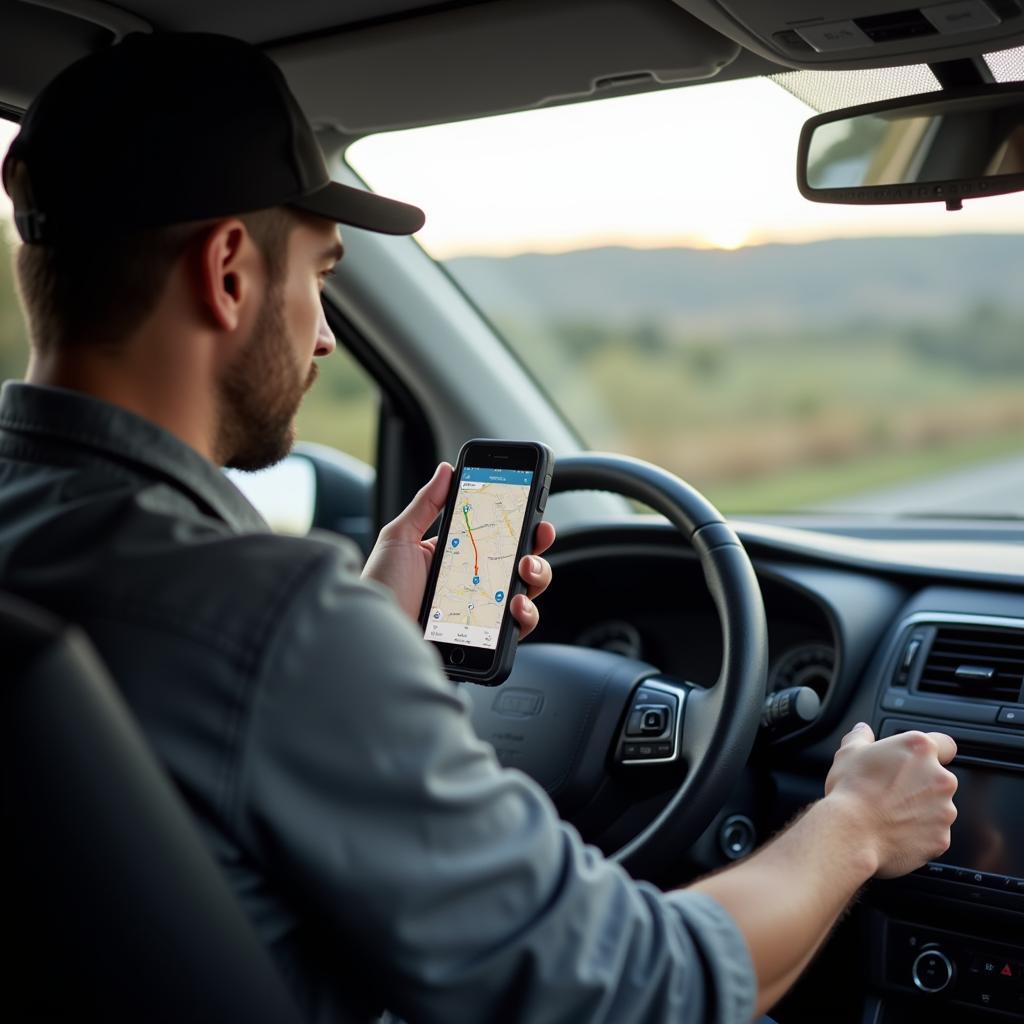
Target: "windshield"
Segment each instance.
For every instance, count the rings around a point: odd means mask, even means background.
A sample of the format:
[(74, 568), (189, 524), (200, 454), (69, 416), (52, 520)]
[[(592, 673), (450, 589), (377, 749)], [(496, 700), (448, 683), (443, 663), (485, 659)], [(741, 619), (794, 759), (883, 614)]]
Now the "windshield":
[(844, 207), (807, 203), (796, 190), (795, 157), (800, 126), (814, 112), (772, 81), (757, 79), (703, 85), (369, 137), (349, 149), (349, 163), (373, 188), (417, 202), (429, 215), (419, 241), (444, 265), (515, 350), (591, 447), (628, 453), (666, 466), (702, 490), (728, 514), (810, 510), (1010, 516), (1024, 515), (1024, 244), (1024, 197), (1017, 195), (967, 203), (957, 214), (932, 204), (915, 207)]

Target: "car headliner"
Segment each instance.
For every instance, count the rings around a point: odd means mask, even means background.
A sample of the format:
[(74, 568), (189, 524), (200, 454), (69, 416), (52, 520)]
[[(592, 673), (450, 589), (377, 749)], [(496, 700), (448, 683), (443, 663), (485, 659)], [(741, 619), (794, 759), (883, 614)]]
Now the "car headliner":
[[(673, 87), (683, 84), (775, 73), (788, 68), (757, 55), (716, 31), (683, 8), (701, 7), (692, 0), (463, 0), (441, 4), (420, 0), (296, 0), (286, 4), (240, 0), (130, 0), (118, 6), (93, 0), (0, 0), (0, 112), (17, 117), (40, 88), (67, 63), (132, 31), (210, 31), (231, 34), (262, 46), (280, 63), (308, 116), (317, 128), (333, 130), (341, 145), (373, 132)], [(830, 15), (842, 10), (845, 0), (830, 0)], [(863, 50), (846, 64), (864, 67)], [(903, 63), (927, 61), (926, 50)], [(829, 60), (827, 67), (843, 67), (843, 61)], [(784, 0), (789, 7), (804, 0)]]

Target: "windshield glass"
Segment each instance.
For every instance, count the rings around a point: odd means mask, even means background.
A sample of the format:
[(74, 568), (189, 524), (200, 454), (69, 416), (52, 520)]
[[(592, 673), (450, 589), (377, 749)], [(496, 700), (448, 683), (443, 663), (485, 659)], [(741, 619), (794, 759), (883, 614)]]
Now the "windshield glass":
[(1024, 514), (1024, 244), (1024, 196), (970, 201), (956, 214), (934, 204), (913, 207), (843, 207), (809, 203), (795, 188), (795, 155), (800, 126), (814, 112), (771, 80), (755, 79), (703, 85), (369, 137), (349, 149), (348, 161), (373, 188), (419, 203), (429, 216), (419, 241), (444, 265), (512, 346), (590, 446), (648, 458), (683, 476), (729, 513), (812, 510), (1013, 516)]

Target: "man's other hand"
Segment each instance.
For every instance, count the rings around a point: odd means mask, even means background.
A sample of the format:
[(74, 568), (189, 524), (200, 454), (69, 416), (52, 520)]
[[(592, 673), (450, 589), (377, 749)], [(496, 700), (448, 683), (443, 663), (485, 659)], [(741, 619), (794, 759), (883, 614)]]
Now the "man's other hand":
[(870, 727), (862, 722), (844, 737), (825, 784), (826, 799), (837, 800), (852, 808), (863, 834), (870, 842), (877, 857), (876, 876), (889, 879), (909, 872), (947, 851), (950, 843), (950, 830), (957, 813), (952, 798), (957, 788), (957, 778), (944, 767), (956, 755), (956, 744), (947, 734), (912, 731), (876, 741)]
[[(418, 620), (437, 538), (424, 540), (422, 536), (441, 513), (450, 488), (454, 471), (449, 463), (441, 463), (430, 481), (417, 493), (407, 508), (394, 520), (383, 528), (363, 570), (363, 577), (385, 585), (395, 594), (400, 606), (414, 621)], [(509, 603), (510, 612), (519, 624), (523, 638), (539, 623), (539, 614), (534, 601), (550, 584), (552, 576), (550, 565), (541, 556), (555, 540), (555, 529), (549, 522), (541, 522), (535, 532), (533, 554), (524, 556), (519, 563), (519, 574), (528, 586), (527, 595), (518, 595)]]

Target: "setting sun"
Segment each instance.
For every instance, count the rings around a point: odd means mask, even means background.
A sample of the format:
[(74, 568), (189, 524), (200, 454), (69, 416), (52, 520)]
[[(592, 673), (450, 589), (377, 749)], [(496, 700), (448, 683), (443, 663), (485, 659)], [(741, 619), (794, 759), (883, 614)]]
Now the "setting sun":
[(724, 221), (707, 229), (699, 231), (698, 237), (702, 237), (708, 247), (729, 251), (740, 249), (750, 241), (750, 231), (746, 224)]

